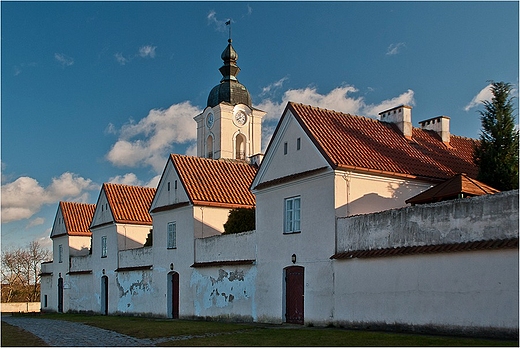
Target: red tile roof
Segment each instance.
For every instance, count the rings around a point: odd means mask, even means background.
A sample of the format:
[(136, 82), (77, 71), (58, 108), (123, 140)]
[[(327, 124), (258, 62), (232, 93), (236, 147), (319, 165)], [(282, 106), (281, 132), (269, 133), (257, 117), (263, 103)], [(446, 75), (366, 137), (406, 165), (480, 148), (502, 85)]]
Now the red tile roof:
[[(73, 202), (65, 202), (61, 201), (59, 204), (59, 208), (61, 211), (65, 225), (66, 233), (71, 236), (91, 236), (90, 226), (94, 213), (96, 205), (94, 204), (89, 204)], [(59, 236), (53, 234), (52, 238)]]
[(371, 258), (377, 257), (400, 256), (418, 254), (425, 254), (438, 253), (455, 252), (479, 250), (508, 249), (518, 249), (518, 238), (510, 238), (512, 239), (494, 240), (486, 240), (456, 243), (429, 245), (413, 246), (390, 248), (363, 250), (356, 250), (338, 253), (332, 256), (331, 259)]
[(405, 201), (407, 203), (415, 204), (436, 202), (448, 199), (458, 198), (459, 194), (463, 194), (467, 196), (478, 196), (488, 194), (493, 194), (499, 192), (499, 191), (475, 179), (470, 178), (465, 174), (457, 174), (450, 179), (427, 190)]
[(417, 128), (413, 128), (411, 141), (405, 138), (395, 125), (369, 118), (347, 114), (296, 103), (289, 102), (287, 108), (296, 118), (332, 167), (341, 169), (365, 171), (391, 175), (437, 179), (446, 179), (457, 173), (467, 173), (471, 177), (476, 177), (478, 168), (472, 163), (473, 146), (475, 140), (451, 135), (450, 146), (446, 146), (435, 132)]
[(125, 223), (147, 225), (152, 225), (152, 219), (149, 213), (150, 206), (156, 191), (155, 188), (108, 183), (104, 183), (102, 189), (105, 193), (114, 219), (116, 223)]
[(181, 181), (186, 191), (191, 203), (196, 205), (219, 206), (230, 208), (247, 207), (255, 207), (255, 196), (250, 192), (249, 188), (257, 171), (257, 167), (246, 163), (242, 161), (228, 160), (216, 160), (190, 156), (185, 156), (171, 153), (170, 158), (179, 175)]

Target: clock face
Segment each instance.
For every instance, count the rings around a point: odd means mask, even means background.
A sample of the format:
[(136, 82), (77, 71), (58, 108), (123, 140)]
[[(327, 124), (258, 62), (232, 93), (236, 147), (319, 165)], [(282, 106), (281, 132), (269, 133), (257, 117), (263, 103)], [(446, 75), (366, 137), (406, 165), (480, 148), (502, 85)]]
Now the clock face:
[(247, 120), (247, 116), (246, 116), (245, 112), (240, 110), (235, 115), (235, 120), (237, 124), (241, 126), (245, 124)]
[(206, 120), (207, 126), (208, 128), (212, 128), (212, 127), (214, 123), (214, 117), (213, 113), (209, 113)]

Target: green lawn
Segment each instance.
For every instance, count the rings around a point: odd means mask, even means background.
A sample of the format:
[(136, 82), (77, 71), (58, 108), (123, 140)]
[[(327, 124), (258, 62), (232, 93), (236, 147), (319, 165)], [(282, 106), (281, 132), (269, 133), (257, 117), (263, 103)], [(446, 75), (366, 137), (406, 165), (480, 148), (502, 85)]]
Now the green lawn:
[(40, 346), (48, 346), (44, 341), (30, 333), (15, 326), (10, 325), (2, 321), (1, 326), (1, 347), (12, 346), (27, 346), (31, 347)]
[[(165, 338), (157, 345), (166, 346), (518, 346), (518, 341), (512, 341), (455, 337), (353, 330), (349, 330), (338, 328), (325, 328), (288, 325), (267, 325), (252, 323), (227, 323), (217, 322), (159, 319), (136, 317), (106, 316), (51, 313), (34, 316), (40, 318), (75, 321), (98, 327), (115, 331), (138, 338)], [(2, 325), (2, 346), (3, 344), (4, 327)], [(42, 345), (40, 344), (26, 344), (30, 345)]]

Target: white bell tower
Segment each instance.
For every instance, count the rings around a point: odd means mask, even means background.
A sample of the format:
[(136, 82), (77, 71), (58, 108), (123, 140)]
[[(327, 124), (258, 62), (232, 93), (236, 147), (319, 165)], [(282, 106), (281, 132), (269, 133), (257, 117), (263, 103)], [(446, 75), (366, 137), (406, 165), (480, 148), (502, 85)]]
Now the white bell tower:
[(257, 157), (261, 152), (261, 124), (262, 118), (266, 113), (252, 106), (250, 94), (244, 85), (239, 82), (236, 77), (240, 70), (236, 63), (238, 56), (229, 39), (228, 44), (221, 57), (225, 64), (219, 69), (223, 77), (219, 84), (212, 89), (208, 97), (207, 106), (203, 112), (194, 118), (197, 123), (197, 156), (206, 158), (219, 159), (223, 158), (249, 161), (253, 156)]

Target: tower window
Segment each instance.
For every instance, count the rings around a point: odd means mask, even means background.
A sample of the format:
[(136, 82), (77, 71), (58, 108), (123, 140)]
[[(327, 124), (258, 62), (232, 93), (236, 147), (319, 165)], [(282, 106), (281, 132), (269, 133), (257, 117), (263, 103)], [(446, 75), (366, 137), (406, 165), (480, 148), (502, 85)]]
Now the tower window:
[(246, 152), (245, 148), (246, 142), (245, 138), (242, 134), (238, 134), (235, 139), (235, 157), (236, 159), (245, 160), (246, 158)]
[(206, 158), (213, 159), (213, 144), (214, 142), (212, 134), (207, 137), (206, 145), (206, 149), (207, 153)]

